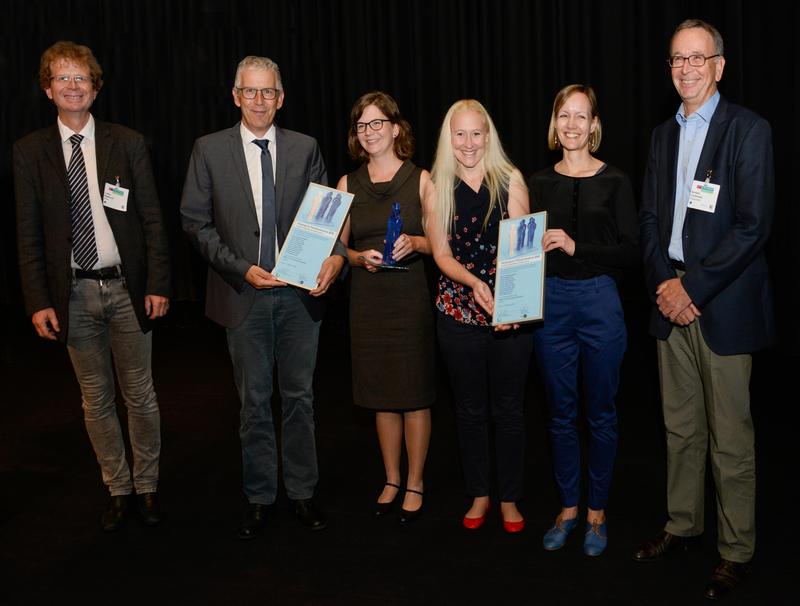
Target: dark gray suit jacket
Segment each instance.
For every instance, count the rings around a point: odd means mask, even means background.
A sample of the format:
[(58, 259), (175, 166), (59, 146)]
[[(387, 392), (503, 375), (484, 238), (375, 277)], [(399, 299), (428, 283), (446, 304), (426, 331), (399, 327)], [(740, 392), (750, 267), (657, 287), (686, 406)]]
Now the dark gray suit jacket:
[[(72, 275), (70, 264), (71, 254), (71, 229), (67, 174), (58, 126), (54, 124), (24, 137), (14, 144), (13, 154), (17, 215), (17, 234), (20, 271), (26, 310), (30, 314), (49, 307), (54, 307), (61, 329), (58, 339), (65, 341), (68, 330), (68, 308)], [(103, 192), (105, 183), (115, 183), (118, 176), (121, 186), (130, 189), (126, 213), (103, 206), (119, 250), (129, 293), (142, 331), (148, 331), (152, 324), (145, 314), (144, 299), (147, 294), (169, 297), (170, 293), (170, 267), (168, 245), (154, 179), (144, 140), (140, 134), (123, 126), (95, 120), (96, 158), (99, 190)]]
[[(257, 265), (260, 231), (242, 143), (239, 123), (234, 127), (202, 137), (196, 141), (190, 161), (181, 203), (182, 226), (201, 256), (209, 263), (207, 286), (206, 312), (209, 318), (228, 328), (238, 327), (248, 314), (256, 291), (243, 278), (252, 265)], [(276, 127), (276, 206), (278, 243), (282, 246), (310, 182), (327, 185), (327, 175), (323, 159), (316, 140), (300, 133)], [(294, 291), (315, 319), (321, 317), (323, 309), (321, 300), (309, 296), (305, 290), (289, 287)]]

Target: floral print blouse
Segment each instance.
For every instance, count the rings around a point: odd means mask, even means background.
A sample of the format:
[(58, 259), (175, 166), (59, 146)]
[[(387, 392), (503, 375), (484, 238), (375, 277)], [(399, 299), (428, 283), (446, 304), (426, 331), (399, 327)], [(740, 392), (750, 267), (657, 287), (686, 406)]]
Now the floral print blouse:
[[(459, 181), (455, 189), (455, 206), (453, 224), (448, 239), (453, 257), (469, 271), (484, 282), (494, 291), (499, 223), (501, 219), (507, 218), (507, 195), (503, 195), (495, 206), (485, 228), (484, 223), (490, 200), (490, 192), (483, 183), (479, 192), (475, 192), (464, 181)], [(439, 311), (461, 323), (482, 326), (490, 325), (491, 319), (475, 300), (472, 289), (454, 281), (441, 274), (438, 281), (438, 294), (436, 300), (436, 306)]]

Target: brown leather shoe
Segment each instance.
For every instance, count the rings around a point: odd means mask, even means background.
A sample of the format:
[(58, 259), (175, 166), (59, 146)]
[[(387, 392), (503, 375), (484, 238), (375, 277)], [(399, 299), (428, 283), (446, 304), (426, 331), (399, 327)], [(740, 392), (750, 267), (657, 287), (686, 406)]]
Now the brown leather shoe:
[(725, 559), (721, 559), (720, 563), (711, 576), (709, 584), (704, 593), (705, 598), (712, 600), (717, 600), (727, 595), (740, 584), (750, 569), (749, 563), (739, 563), (730, 561)]
[(685, 551), (688, 547), (689, 540), (693, 538), (680, 537), (672, 534), (662, 529), (657, 536), (649, 541), (639, 546), (633, 557), (634, 561), (641, 562), (652, 561), (659, 558), (670, 551), (679, 548)]
[(161, 512), (158, 497), (156, 492), (137, 494), (137, 502), (142, 522), (148, 526), (154, 526), (160, 523), (161, 519)]
[(112, 496), (106, 510), (101, 517), (101, 525), (103, 530), (107, 532), (113, 532), (119, 529), (127, 516), (128, 508), (128, 502), (131, 495), (119, 495), (117, 496)]

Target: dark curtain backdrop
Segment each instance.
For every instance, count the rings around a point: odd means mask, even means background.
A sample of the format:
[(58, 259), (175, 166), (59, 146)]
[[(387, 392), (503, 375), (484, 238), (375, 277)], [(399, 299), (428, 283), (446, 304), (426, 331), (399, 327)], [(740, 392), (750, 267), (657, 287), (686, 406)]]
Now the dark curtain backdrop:
[[(382, 89), (394, 95), (416, 132), (418, 165), (430, 167), (441, 118), (452, 101), (474, 96), (489, 108), (509, 155), (526, 175), (554, 161), (544, 142), (553, 95), (561, 86), (574, 82), (591, 83), (598, 92), (605, 135), (598, 157), (627, 171), (639, 191), (651, 128), (676, 112), (678, 103), (665, 62), (669, 35), (683, 18), (700, 17), (718, 26), (725, 40), (727, 65), (720, 89), (730, 99), (753, 109), (769, 119), (774, 131), (778, 196), (776, 222), (769, 250), (778, 297), (779, 320), (785, 348), (800, 344), (794, 304), (797, 298), (798, 212), (794, 150), (800, 138), (797, 106), (799, 6), (769, 1), (681, 1), (663, 2), (579, 0), (551, 1), (476, 0), (307, 0), (220, 1), (216, 0), (62, 0), (58, 2), (11, 0), (2, 7), (0, 150), (1, 249), (0, 254), (0, 303), (4, 305), (4, 326), (24, 322), (16, 263), (11, 148), (14, 139), (55, 121), (55, 112), (38, 85), (37, 72), (40, 53), (57, 39), (69, 39), (91, 46), (104, 70), (105, 84), (92, 110), (98, 118), (125, 124), (144, 133), (149, 143), (173, 251), (175, 300), (199, 300), (203, 297), (204, 265), (185, 242), (179, 226), (179, 200), (192, 143), (198, 136), (233, 125), (239, 117), (230, 94), (236, 63), (247, 54), (267, 55), (280, 64), (287, 98), (277, 117), (280, 125), (314, 135), (321, 144), (332, 183), (352, 167), (346, 153), (347, 118), (352, 101), (367, 90)], [(625, 286), (626, 297), (645, 299), (641, 281), (634, 277)]]

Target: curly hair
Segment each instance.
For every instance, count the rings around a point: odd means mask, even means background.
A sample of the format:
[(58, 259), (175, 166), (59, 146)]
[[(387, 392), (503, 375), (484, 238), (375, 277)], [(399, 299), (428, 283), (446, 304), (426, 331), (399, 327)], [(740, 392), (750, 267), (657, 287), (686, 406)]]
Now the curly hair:
[(88, 68), (94, 91), (99, 91), (103, 83), (102, 76), (103, 72), (91, 49), (86, 46), (69, 41), (58, 41), (46, 50), (41, 56), (39, 73), (40, 85), (43, 90), (50, 88), (53, 75), (50, 68), (53, 63), (62, 60), (70, 61)]

